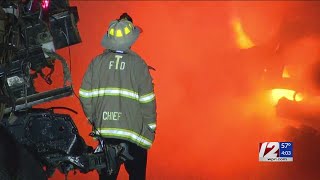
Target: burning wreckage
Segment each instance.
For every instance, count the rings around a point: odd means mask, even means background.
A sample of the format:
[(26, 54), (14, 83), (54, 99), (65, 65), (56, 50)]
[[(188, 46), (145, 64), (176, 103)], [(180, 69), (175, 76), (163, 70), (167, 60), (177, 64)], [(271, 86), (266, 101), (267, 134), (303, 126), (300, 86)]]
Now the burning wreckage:
[(279, 26), (270, 39), (262, 41), (262, 40), (256, 42), (251, 39), (250, 35), (244, 31), (245, 18), (239, 17), (235, 17), (232, 22), (233, 29), (238, 47), (240, 51), (236, 53), (237, 61), (242, 66), (241, 70), (245, 76), (246, 81), (241, 81), (241, 86), (246, 87), (243, 93), (255, 93), (259, 94), (259, 98), (254, 100), (256, 104), (261, 104), (265, 113), (272, 113), (281, 119), (292, 120), (303, 124), (307, 124), (313, 126), (318, 126), (320, 115), (320, 58), (319, 54), (320, 36), (320, 24), (317, 20), (320, 15), (319, 6), (312, 3), (302, 3), (283, 17)]
[[(0, 179), (36, 179), (40, 180), (52, 177), (56, 169), (67, 175), (70, 170), (78, 170), (83, 173), (104, 168), (111, 168), (110, 163), (106, 159), (105, 149), (102, 145), (95, 149), (87, 145), (79, 134), (77, 128), (69, 115), (54, 113), (54, 109), (36, 109), (31, 106), (69, 96), (73, 93), (70, 73), (65, 59), (58, 55), (55, 50), (70, 46), (82, 42), (77, 28), (78, 16), (77, 8), (70, 6), (68, 0), (0, 0), (0, 94), (0, 140)], [(64, 87), (44, 92), (36, 92), (33, 80), (40, 76), (47, 84), (53, 83), (50, 77), (53, 72), (55, 61), (59, 61), (63, 64), (64, 82)], [(115, 150), (120, 159), (125, 160), (128, 155), (125, 147), (119, 147)], [(47, 75), (42, 71), (47, 67), (51, 70)], [(90, 134), (96, 137), (100, 139), (98, 135)]]

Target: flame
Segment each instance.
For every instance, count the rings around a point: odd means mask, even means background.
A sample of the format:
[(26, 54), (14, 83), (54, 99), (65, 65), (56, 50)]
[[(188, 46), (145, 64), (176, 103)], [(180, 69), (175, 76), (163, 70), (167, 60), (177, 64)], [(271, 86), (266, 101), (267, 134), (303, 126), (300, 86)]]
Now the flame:
[(232, 20), (232, 24), (233, 30), (235, 34), (236, 38), (236, 42), (239, 48), (242, 49), (248, 49), (254, 46), (254, 44), (250, 38), (245, 32), (243, 29), (241, 22), (238, 18), (236, 18)]
[(286, 66), (285, 66), (283, 70), (282, 77), (283, 78), (290, 78), (290, 75)]
[(294, 101), (298, 101), (298, 102), (303, 100), (303, 97), (301, 93), (296, 93), (296, 91), (288, 89), (272, 89), (271, 94), (272, 98), (272, 102), (274, 105), (277, 104), (280, 99), (283, 98), (283, 97), (288, 99), (289, 100)]

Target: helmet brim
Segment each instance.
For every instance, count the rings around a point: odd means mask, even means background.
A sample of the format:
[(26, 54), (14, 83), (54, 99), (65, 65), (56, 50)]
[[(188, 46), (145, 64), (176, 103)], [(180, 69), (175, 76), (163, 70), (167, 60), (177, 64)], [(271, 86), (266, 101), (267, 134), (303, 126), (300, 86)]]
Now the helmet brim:
[(108, 49), (113, 50), (125, 51), (129, 49), (135, 42), (139, 36), (141, 32), (140, 28), (134, 28), (134, 30), (128, 35), (124, 38), (111, 38), (108, 36), (108, 32), (105, 34), (102, 40), (101, 44), (104, 48)]

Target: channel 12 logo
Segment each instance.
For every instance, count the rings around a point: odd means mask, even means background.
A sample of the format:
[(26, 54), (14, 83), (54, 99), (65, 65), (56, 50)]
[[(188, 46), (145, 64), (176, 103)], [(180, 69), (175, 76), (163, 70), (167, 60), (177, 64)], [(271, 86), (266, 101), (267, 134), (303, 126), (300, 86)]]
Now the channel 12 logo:
[(292, 162), (293, 160), (293, 143), (291, 142), (262, 142), (264, 143), (259, 143), (259, 161), (264, 162)]

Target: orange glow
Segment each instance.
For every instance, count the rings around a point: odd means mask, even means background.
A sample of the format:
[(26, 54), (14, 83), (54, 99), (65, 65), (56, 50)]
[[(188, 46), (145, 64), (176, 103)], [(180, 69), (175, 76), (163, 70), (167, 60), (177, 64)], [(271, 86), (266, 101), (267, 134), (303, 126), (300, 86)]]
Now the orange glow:
[(285, 78), (290, 78), (290, 75), (286, 66), (285, 66), (283, 70), (282, 77)]
[[(157, 133), (155, 143), (148, 153), (147, 180), (162, 180), (223, 179), (227, 180), (252, 178), (257, 180), (282, 179), (320, 179), (314, 155), (316, 150), (312, 145), (308, 145), (304, 154), (304, 148), (308, 139), (317, 142), (318, 135), (314, 138), (301, 138), (298, 129), (289, 130), (284, 128), (288, 126), (289, 121), (276, 117), (276, 109), (271, 103), (272, 97), (271, 88), (267, 92), (265, 85), (269, 87), (268, 80), (279, 80), (269, 76), (276, 72), (276, 76), (281, 78), (283, 64), (291, 65), (292, 58), (298, 67), (306, 64), (306, 60), (317, 56), (313, 53), (314, 49), (320, 50), (320, 45), (310, 49), (309, 41), (301, 44), (294, 43), (291, 32), (299, 32), (304, 29), (312, 29), (311, 25), (315, 25), (314, 30), (318, 33), (319, 29), (316, 16), (308, 15), (304, 23), (298, 25), (289, 22), (299, 15), (300, 1), (168, 1), (83, 1), (73, 0), (69, 2), (78, 8), (80, 20), (78, 25), (82, 43), (70, 47), (72, 58), (69, 58), (69, 48), (60, 49), (59, 53), (72, 63), (73, 85), (76, 95), (81, 85), (82, 79), (92, 59), (103, 52), (100, 42), (108, 27), (110, 21), (116, 19), (125, 11), (134, 18), (134, 24), (142, 27), (144, 31), (132, 47), (150, 66), (154, 67), (157, 71), (151, 71), (157, 98), (158, 118)], [(257, 159), (259, 142), (292, 140), (296, 139), (294, 150), (295, 163), (260, 163)], [(97, 143), (88, 135), (92, 129), (84, 115), (81, 105), (76, 96), (73, 96), (41, 105), (42, 109), (54, 106), (63, 106), (71, 108), (80, 113), (76, 115), (64, 110), (59, 113), (70, 113), (76, 124), (81, 135), (89, 145), (96, 147)], [(68, 180), (78, 180), (99, 179), (96, 170), (86, 174), (69, 172)], [(62, 85), (63, 80), (61, 64), (57, 62), (51, 88), (56, 85)], [(128, 175), (122, 165), (118, 180), (129, 180)], [(62, 180), (66, 177), (57, 171), (51, 180)], [(260, 76), (262, 68), (266, 68), (266, 81), (261, 81)], [(282, 97), (289, 96), (275, 90), (276, 101)], [(292, 79), (299, 71), (288, 69)], [(43, 80), (39, 77), (37, 87), (45, 87)], [(280, 41), (282, 43), (277, 54), (273, 50)], [(313, 8), (320, 7), (320, 1), (317, 1)], [(214, 162), (209, 165), (199, 166), (208, 162)], [(305, 8), (301, 10), (309, 12), (311, 8)], [(290, 99), (294, 99), (292, 91)], [(258, 48), (247, 49), (254, 46)]]
[(303, 99), (303, 97), (301, 93), (297, 93), (293, 90), (285, 89), (273, 89), (271, 92), (272, 98), (272, 102), (275, 106), (281, 98), (284, 98), (282, 97), (289, 99), (287, 100), (296, 101), (302, 101)]
[(303, 95), (301, 93), (297, 93), (295, 99), (295, 101), (299, 101), (298, 102), (303, 100)]
[(234, 20), (233, 18), (232, 24), (233, 30), (235, 34), (236, 38), (236, 40), (237, 44), (240, 49), (248, 49), (254, 46), (254, 44), (250, 38), (245, 32), (242, 26), (240, 19), (236, 18)]

